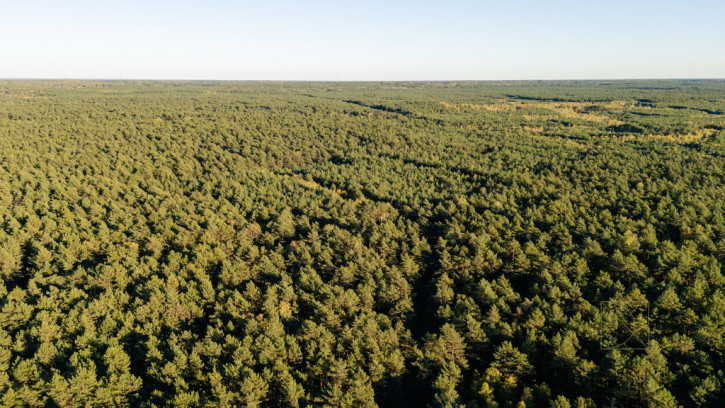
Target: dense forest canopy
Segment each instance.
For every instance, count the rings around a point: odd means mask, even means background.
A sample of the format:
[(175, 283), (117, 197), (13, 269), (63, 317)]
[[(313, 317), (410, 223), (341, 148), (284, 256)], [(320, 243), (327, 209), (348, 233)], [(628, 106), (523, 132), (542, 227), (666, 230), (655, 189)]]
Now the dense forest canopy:
[(0, 405), (11, 407), (139, 406), (210, 407), (388, 406), (474, 407), (723, 406), (725, 398), (725, 81), (473, 82), (421, 83), (298, 83), (83, 81), (0, 81)]

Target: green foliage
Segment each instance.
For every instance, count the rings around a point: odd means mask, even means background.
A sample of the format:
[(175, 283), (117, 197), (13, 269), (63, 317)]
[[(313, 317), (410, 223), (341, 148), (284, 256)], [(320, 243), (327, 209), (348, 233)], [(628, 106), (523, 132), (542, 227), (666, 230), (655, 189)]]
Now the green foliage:
[[(725, 398), (725, 277), (725, 151), (723, 144), (725, 82), (719, 81), (639, 81), (478, 83), (254, 83), (55, 81), (0, 81), (0, 403), (4, 406), (207, 406), (211, 407), (400, 406), (471, 407), (720, 406)], [(602, 348), (601, 337), (626, 329), (629, 323), (648, 329), (644, 349)], [(631, 323), (601, 306), (610, 303), (646, 305), (646, 312)]]

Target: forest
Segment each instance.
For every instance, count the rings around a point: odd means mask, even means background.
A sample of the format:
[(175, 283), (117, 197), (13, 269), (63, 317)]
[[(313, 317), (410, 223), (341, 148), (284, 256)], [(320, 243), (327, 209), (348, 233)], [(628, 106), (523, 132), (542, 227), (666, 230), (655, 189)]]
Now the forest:
[(359, 82), (53, 81), (0, 81), (0, 407), (514, 407), (723, 407), (725, 403), (725, 80), (466, 82)]

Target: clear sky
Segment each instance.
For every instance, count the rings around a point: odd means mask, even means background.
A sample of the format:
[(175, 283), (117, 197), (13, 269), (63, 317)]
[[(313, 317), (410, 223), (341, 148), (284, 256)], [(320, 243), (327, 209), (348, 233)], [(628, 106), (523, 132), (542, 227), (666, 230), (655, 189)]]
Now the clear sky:
[(306, 80), (582, 79), (593, 78), (725, 78), (725, 0), (533, 1), (425, 1), (332, 1), (310, 0), (286, 1), (201, 1), (110, 0), (76, 1), (0, 0), (0, 78), (44, 78)]

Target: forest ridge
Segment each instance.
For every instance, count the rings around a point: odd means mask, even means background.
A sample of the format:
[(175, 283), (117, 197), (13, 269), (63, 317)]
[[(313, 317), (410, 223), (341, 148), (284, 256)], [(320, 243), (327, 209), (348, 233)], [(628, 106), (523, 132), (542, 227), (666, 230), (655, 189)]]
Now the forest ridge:
[(0, 402), (1, 406), (60, 407), (236, 407), (602, 407), (606, 406), (691, 407), (725, 405), (725, 81), (637, 81), (319, 83), (111, 81), (0, 81)]

